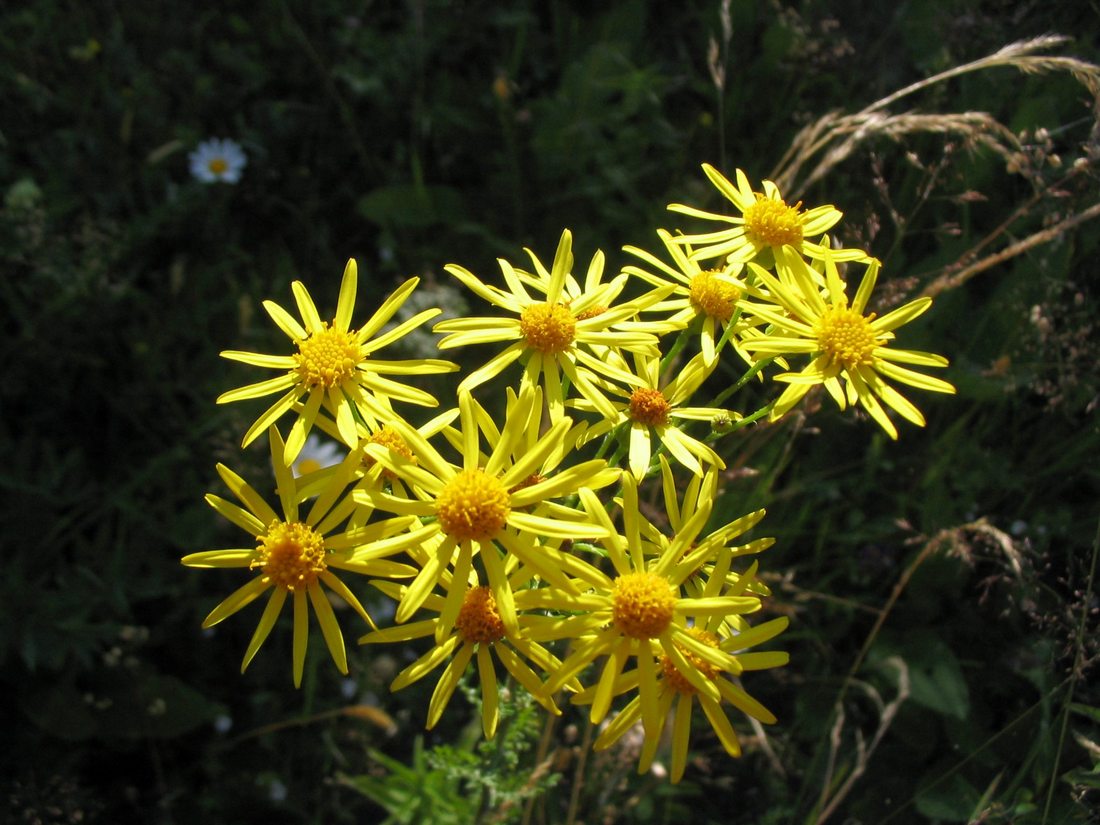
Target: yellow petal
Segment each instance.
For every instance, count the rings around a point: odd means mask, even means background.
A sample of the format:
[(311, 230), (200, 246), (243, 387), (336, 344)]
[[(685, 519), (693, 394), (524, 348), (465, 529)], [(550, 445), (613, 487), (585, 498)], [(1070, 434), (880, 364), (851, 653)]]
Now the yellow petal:
[(355, 302), (357, 287), (357, 262), (353, 258), (348, 260), (343, 275), (340, 288), (336, 313), (333, 324), (335, 328), (343, 332), (348, 332), (349, 330)]
[(436, 686), (430, 701), (426, 725), (427, 729), (432, 729), (439, 720), (461, 677), (465, 671), (474, 652), (474, 645), (467, 641), (459, 650), (455, 657), (448, 665)]
[(243, 674), (274, 626), (285, 600), (287, 591), (276, 586), (271, 595), (242, 660), (241, 673)]
[(484, 644), (479, 644), (477, 652), (478, 668), (482, 698), (482, 721), (484, 734), (488, 740), (494, 737), (499, 719), (497, 680), (493, 661), (488, 646)]
[(216, 606), (204, 620), (201, 626), (205, 629), (214, 626), (249, 604), (268, 588), (272, 586), (270, 582), (264, 582), (261, 577), (256, 577), (238, 589)]
[(308, 587), (308, 594), (322, 630), (323, 637), (331, 655), (338, 669), (345, 676), (348, 672), (345, 647), (342, 634), (331, 606), (320, 585), (315, 582)]

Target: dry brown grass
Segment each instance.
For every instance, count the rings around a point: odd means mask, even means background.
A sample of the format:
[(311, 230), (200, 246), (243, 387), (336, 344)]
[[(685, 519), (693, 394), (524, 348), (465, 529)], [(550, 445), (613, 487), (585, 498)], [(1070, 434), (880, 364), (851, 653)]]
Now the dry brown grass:
[[(981, 59), (947, 70), (894, 92), (855, 113), (829, 112), (808, 124), (798, 133), (770, 176), (790, 200), (796, 200), (810, 187), (859, 151), (884, 138), (902, 146), (906, 138), (921, 134), (946, 135), (944, 163), (936, 167), (936, 177), (954, 160), (946, 155), (960, 143), (968, 152), (955, 154), (956, 159), (983, 148), (1004, 160), (1006, 173), (1022, 175), (1031, 185), (1035, 195), (1015, 209), (997, 228), (982, 238), (950, 264), (919, 279), (926, 283), (921, 294), (933, 296), (951, 289), (1019, 255), (1059, 239), (1100, 214), (1094, 186), (1081, 186), (1083, 178), (1094, 178), (1100, 161), (1100, 66), (1074, 57), (1043, 53), (1067, 44), (1069, 38), (1053, 34), (1013, 43)], [(1063, 128), (1059, 125), (1037, 130), (1033, 135), (1017, 134), (991, 114), (980, 111), (945, 112), (891, 111), (895, 104), (962, 75), (999, 68), (1012, 68), (1026, 74), (1068, 73), (1092, 99), (1091, 125), (1088, 138), (1078, 149), (1074, 158), (1062, 159), (1050, 149), (1050, 132)], [(1081, 206), (1065, 200), (1070, 182), (1093, 192)], [(1040, 229), (1025, 220), (1051, 203), (1057, 203)]]

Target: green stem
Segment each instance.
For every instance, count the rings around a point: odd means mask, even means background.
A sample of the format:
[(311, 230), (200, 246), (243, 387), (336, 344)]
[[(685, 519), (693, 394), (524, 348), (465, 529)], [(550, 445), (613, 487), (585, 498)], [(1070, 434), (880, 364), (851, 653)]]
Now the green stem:
[(689, 339), (691, 330), (693, 325), (690, 325), (680, 332), (668, 353), (662, 357), (659, 366), (658, 375), (663, 375), (668, 366), (684, 347)]
[(758, 373), (774, 361), (774, 356), (758, 360), (736, 383), (735, 383), (721, 392), (713, 401), (710, 406), (719, 406), (731, 395), (739, 390)]
[[(624, 422), (611, 429), (605, 436), (598, 449), (595, 458), (602, 458), (612, 443), (617, 442), (621, 440), (620, 432), (628, 423)], [(615, 462), (612, 460), (608, 460), (609, 465)]]
[(753, 423), (763, 417), (770, 414), (774, 407), (774, 402), (766, 405), (750, 415), (741, 419), (733, 424), (731, 430), (735, 430)]

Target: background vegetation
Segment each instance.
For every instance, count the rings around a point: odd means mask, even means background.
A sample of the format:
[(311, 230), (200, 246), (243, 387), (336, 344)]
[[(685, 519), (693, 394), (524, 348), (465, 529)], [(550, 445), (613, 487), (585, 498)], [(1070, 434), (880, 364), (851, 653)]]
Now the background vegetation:
[[(1096, 206), (1100, 150), (1095, 89), (1061, 65), (1026, 74), (1008, 65), (947, 80), (886, 108), (893, 115), (986, 112), (998, 122), (878, 123), (812, 184), (783, 155), (801, 130), (831, 112), (857, 113), (899, 88), (1026, 38), (1057, 31), (1076, 39), (1045, 52), (1097, 61), (1100, 12), (1094, 0), (1078, 3), (912, 0), (872, 13), (857, 2), (686, 2), (670, 7), (654, 2), (284, 2), (180, 4), (31, 0), (0, 11), (0, 364), (0, 504), (4, 573), (0, 578), (1, 819), (23, 823), (439, 821), (783, 823), (1096, 822), (1100, 764), (1100, 693), (1092, 680), (1099, 606), (1092, 581), (1100, 495), (1099, 352)], [(431, 285), (450, 261), (484, 274), (529, 245), (548, 260), (563, 226), (573, 229), (579, 260), (601, 247), (616, 267), (624, 243), (654, 248), (654, 228), (680, 225), (663, 207), (672, 200), (719, 208), (698, 167), (703, 160), (759, 178), (787, 172), (785, 192), (844, 210), (844, 239), (883, 258), (887, 306), (927, 290), (939, 298), (904, 343), (948, 354), (959, 396), (923, 400), (930, 424), (892, 444), (869, 422), (826, 408), (746, 432), (728, 450), (728, 512), (769, 507), (771, 611), (791, 614), (791, 666), (760, 675), (750, 687), (781, 719), (767, 734), (744, 727), (746, 756), (735, 762), (701, 732), (683, 784), (634, 774), (631, 753), (586, 754), (580, 716), (543, 731), (541, 715), (517, 703), (497, 746), (484, 747), (459, 703), (432, 735), (420, 736), (428, 687), (388, 695), (394, 655), (359, 649), (344, 680), (317, 650), (301, 692), (290, 686), (288, 634), (276, 634), (244, 677), (237, 673), (251, 622), (198, 629), (230, 580), (180, 568), (181, 554), (230, 545), (232, 533), (201, 500), (223, 459), (258, 483), (265, 475), (263, 449), (236, 450), (255, 408), (215, 408), (213, 398), (247, 378), (216, 355), (223, 348), (268, 350), (279, 334), (257, 314), (262, 298), (285, 302), (296, 276), (330, 306), (348, 256), (371, 278), (360, 312), (414, 272)], [(250, 159), (239, 185), (205, 185), (189, 177), (186, 153), (211, 135), (239, 140)]]

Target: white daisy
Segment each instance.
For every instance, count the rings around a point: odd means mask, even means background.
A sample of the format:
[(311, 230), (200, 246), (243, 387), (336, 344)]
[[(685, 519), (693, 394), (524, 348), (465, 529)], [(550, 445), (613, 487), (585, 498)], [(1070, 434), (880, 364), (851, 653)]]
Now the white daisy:
[(306, 439), (301, 451), (293, 463), (292, 468), (293, 475), (297, 478), (322, 469), (340, 464), (346, 455), (346, 449), (334, 441), (323, 439), (312, 432)]
[(193, 177), (204, 183), (222, 182), (235, 184), (239, 181), (243, 170), (247, 163), (247, 157), (239, 144), (229, 139), (212, 138), (201, 143), (189, 155), (190, 170)]

